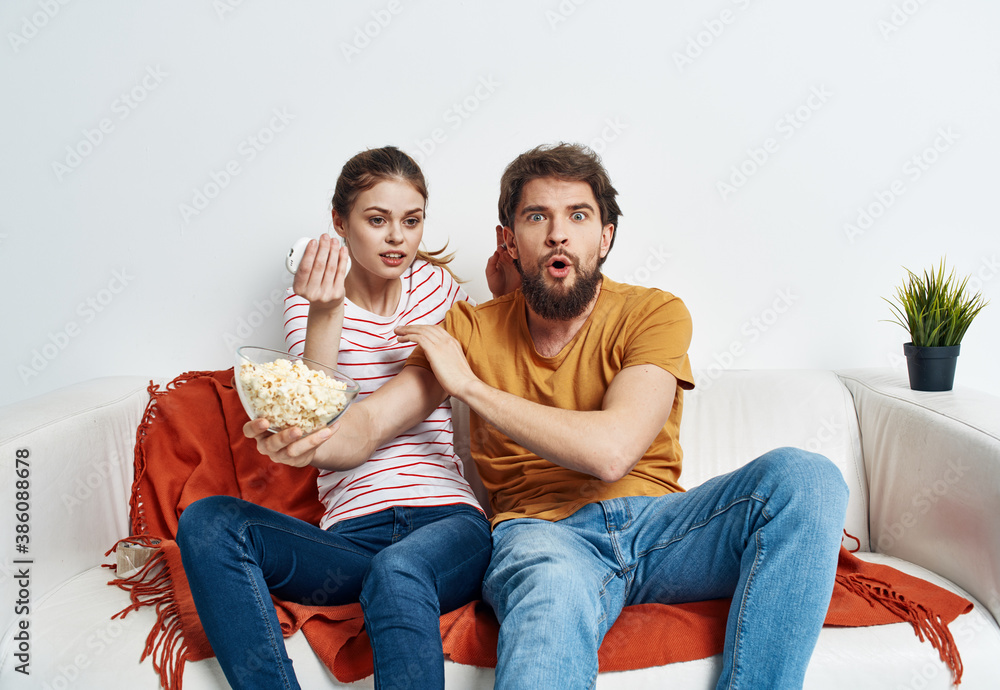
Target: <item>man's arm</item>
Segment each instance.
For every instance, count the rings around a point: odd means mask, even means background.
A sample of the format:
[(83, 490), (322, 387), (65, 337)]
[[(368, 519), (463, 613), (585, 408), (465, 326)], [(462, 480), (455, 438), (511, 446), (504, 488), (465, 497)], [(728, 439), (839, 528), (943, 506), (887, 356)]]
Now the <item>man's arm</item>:
[(256, 439), (258, 450), (276, 462), (301, 467), (309, 465), (333, 471), (351, 469), (365, 463), (381, 445), (422, 421), (447, 397), (431, 371), (418, 366), (405, 366), (402, 371), (364, 400), (354, 405), (332, 426), (304, 437), (300, 429), (294, 427), (275, 434), (267, 433), (268, 421), (260, 418), (244, 425), (244, 435)]
[(408, 326), (397, 330), (399, 340), (417, 342), (424, 350), (443, 389), (465, 403), (485, 420), (524, 448), (553, 463), (611, 482), (624, 477), (642, 457), (666, 422), (671, 412), (677, 384), (676, 378), (658, 366), (650, 364), (627, 367), (617, 374), (605, 394), (601, 410), (591, 411), (566, 410), (532, 402), (491, 387), (479, 380), (472, 371), (458, 342), (438, 326)]

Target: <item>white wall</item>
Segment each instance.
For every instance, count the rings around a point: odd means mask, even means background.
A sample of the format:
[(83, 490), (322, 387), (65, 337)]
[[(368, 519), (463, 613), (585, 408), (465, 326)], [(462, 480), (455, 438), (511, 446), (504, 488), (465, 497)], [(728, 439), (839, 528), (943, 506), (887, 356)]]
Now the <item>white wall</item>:
[[(273, 300), (289, 282), (281, 257), (293, 240), (329, 229), (329, 196), (342, 162), (362, 148), (395, 143), (421, 160), (432, 191), (425, 243), (433, 248), (448, 240), (474, 298), (488, 298), (482, 267), (493, 245), (499, 175), (509, 159), (535, 144), (560, 140), (590, 142), (604, 155), (625, 212), (606, 271), (611, 277), (661, 287), (684, 297), (696, 320), (692, 359), (698, 368), (905, 366), (900, 355), (906, 333), (888, 322), (887, 297), (908, 268), (931, 267), (943, 254), (993, 301), (965, 337), (956, 383), (1000, 393), (1000, 243), (996, 202), (1000, 148), (1000, 5), (990, 0), (798, 2), (791, 0), (646, 3), (570, 0), (487, 2), (379, 0), (374, 2), (194, 2), (7, 0), (0, 5), (0, 89), (4, 102), (0, 115), (0, 271), (4, 293), (0, 403), (10, 403), (90, 377), (123, 374), (172, 376), (188, 370), (228, 368), (235, 343), (280, 345), (280, 311)], [(855, 232), (860, 207), (880, 216)], [(197, 210), (197, 193), (213, 197)]]

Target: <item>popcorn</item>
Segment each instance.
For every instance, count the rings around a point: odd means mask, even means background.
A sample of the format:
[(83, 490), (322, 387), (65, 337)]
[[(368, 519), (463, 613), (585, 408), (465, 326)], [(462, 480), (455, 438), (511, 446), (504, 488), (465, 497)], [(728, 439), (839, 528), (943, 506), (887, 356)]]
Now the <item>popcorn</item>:
[(291, 427), (299, 427), (306, 435), (323, 427), (347, 406), (346, 384), (328, 376), (324, 372), (308, 368), (301, 360), (293, 362), (286, 359), (278, 359), (272, 362), (258, 364), (245, 362), (240, 365), (239, 377), (244, 393), (257, 417), (267, 418), (271, 423), (271, 429), (276, 431)]

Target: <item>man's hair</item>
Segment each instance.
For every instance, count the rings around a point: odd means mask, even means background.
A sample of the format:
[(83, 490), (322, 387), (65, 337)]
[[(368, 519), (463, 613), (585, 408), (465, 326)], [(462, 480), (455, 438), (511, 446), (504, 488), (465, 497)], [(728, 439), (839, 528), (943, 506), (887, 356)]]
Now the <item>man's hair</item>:
[(598, 155), (588, 147), (579, 144), (560, 143), (553, 145), (541, 145), (520, 155), (509, 164), (502, 175), (498, 207), (500, 223), (513, 229), (514, 219), (524, 186), (533, 179), (549, 177), (567, 181), (584, 181), (590, 186), (600, 211), (602, 225), (612, 224), (617, 232), (618, 221), (621, 211), (616, 200), (617, 193)]

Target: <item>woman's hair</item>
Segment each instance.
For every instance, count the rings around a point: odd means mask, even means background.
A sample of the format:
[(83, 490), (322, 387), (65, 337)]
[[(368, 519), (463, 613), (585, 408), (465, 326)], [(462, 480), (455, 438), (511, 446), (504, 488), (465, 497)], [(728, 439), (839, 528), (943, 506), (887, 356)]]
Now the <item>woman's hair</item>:
[[(393, 146), (365, 150), (357, 154), (345, 163), (337, 181), (332, 201), (332, 209), (344, 219), (348, 218), (355, 202), (360, 193), (373, 187), (383, 181), (399, 180), (409, 183), (423, 198), (426, 206), (428, 197), (427, 186), (422, 172), (419, 166), (410, 156)], [(444, 254), (447, 248), (447, 243), (441, 249), (434, 251), (418, 250), (416, 258), (421, 259), (451, 272), (447, 264), (453, 259), (454, 254)]]

